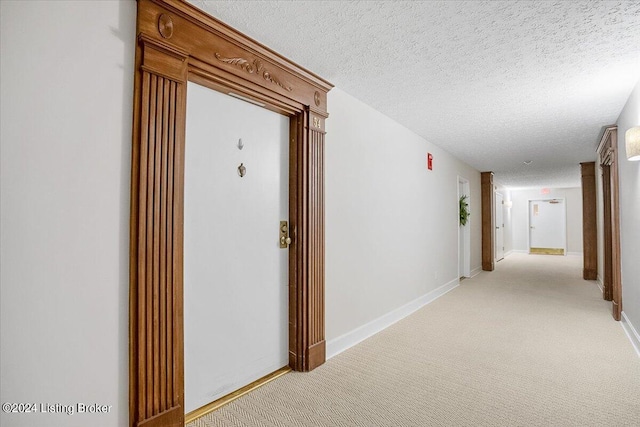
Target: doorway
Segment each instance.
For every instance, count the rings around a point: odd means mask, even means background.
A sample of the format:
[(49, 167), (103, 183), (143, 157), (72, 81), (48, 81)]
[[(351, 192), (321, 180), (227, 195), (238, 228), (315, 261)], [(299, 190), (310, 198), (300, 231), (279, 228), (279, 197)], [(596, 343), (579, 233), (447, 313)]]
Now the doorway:
[(504, 257), (504, 196), (500, 193), (496, 192), (495, 197), (495, 260), (498, 261), (502, 260)]
[[(470, 223), (467, 221), (466, 225), (459, 224), (458, 231), (458, 271), (459, 269), (458, 278), (466, 278), (471, 276), (470, 259)], [(466, 201), (469, 205), (469, 210), (471, 210), (470, 201), (470, 195), (469, 182), (466, 178), (458, 177), (458, 201), (461, 197), (466, 196)], [(472, 220), (470, 217), (468, 221)]]
[[(129, 410), (131, 426), (183, 425), (185, 412), (184, 389), (184, 212), (185, 142), (187, 83), (191, 82), (242, 98), (289, 117), (289, 226), (291, 242), (288, 260), (288, 366), (301, 372), (311, 370), (325, 362), (324, 293), (324, 152), (327, 97), (331, 84), (187, 3), (164, 0), (138, 0), (136, 51), (132, 142), (131, 183), (129, 321)], [(255, 169), (246, 167), (247, 177)]]
[(557, 255), (566, 255), (566, 205), (564, 199), (545, 199), (541, 200), (529, 200), (529, 253), (534, 254)]
[(279, 225), (281, 220), (288, 220), (288, 194), (289, 118), (247, 102), (193, 83), (188, 84), (185, 154), (184, 259), (185, 412), (191, 412), (288, 365), (288, 249), (279, 246)]

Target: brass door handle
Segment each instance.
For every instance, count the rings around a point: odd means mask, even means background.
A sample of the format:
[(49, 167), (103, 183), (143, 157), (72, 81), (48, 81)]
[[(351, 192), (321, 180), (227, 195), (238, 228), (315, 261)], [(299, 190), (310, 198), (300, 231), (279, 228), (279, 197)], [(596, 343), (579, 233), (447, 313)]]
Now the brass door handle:
[(286, 239), (283, 235), (280, 239), (280, 241), (281, 247), (285, 246), (289, 246), (292, 242), (291, 238), (290, 237), (286, 237)]

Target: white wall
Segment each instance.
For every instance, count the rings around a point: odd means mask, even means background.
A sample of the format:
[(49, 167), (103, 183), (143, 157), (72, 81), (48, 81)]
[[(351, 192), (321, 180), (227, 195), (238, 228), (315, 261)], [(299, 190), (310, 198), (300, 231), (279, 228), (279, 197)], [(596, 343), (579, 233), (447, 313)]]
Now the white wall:
[(617, 121), (618, 129), (619, 163), (619, 180), (621, 247), (621, 271), (623, 297), (622, 301), (624, 313), (630, 323), (634, 326), (636, 331), (640, 333), (640, 265), (638, 261), (640, 252), (640, 222), (638, 218), (640, 210), (640, 162), (632, 162), (627, 160), (626, 155), (624, 134), (631, 127), (640, 126), (640, 81), (631, 94)]
[[(128, 243), (132, 97), (136, 2), (4, 1), (0, 3), (1, 27), (1, 252), (1, 402), (33, 402), (68, 405), (80, 402), (113, 405), (108, 415), (0, 414), (1, 425), (20, 426), (62, 425), (69, 426), (111, 426), (128, 424)], [(480, 267), (480, 177), (477, 171), (336, 88), (330, 94), (326, 162), (326, 224), (327, 252), (326, 289), (327, 339), (338, 337), (457, 278), (457, 175), (468, 178), (471, 185), (472, 269)], [(434, 154), (434, 171), (425, 170), (426, 152)]]
[[(457, 281), (458, 267), (458, 175), (470, 180), (471, 261), (471, 269), (481, 266), (480, 209), (480, 176), (479, 172), (380, 113), (335, 87), (329, 94), (329, 110), (331, 115), (327, 122), (326, 165), (326, 337), (329, 342), (360, 327), (409, 302), (414, 300), (451, 281)], [(426, 152), (432, 152), (434, 159), (433, 171), (426, 170)]]
[(516, 190), (511, 189), (511, 199), (513, 203), (511, 210), (511, 227), (513, 250), (528, 252), (528, 201), (553, 198), (564, 198), (566, 202), (567, 226), (567, 252), (582, 254), (583, 250), (582, 227), (582, 197), (581, 188), (551, 188), (549, 194), (542, 194), (541, 189)]
[(113, 405), (109, 413), (97, 415), (35, 414), (0, 414), (2, 426), (112, 426), (128, 424), (128, 245), (131, 132), (136, 2), (19, 2), (1, 1), (0, 6), (1, 26), (1, 231), (0, 235), (1, 289), (1, 402), (30, 402), (69, 405), (80, 402)]

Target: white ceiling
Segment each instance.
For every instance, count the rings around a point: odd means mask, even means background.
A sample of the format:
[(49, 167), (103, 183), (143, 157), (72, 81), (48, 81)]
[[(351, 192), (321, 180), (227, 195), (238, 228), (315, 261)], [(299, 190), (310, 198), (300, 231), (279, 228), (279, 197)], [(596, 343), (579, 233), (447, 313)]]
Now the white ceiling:
[[(232, 1), (190, 0), (198, 7), (331, 82), (481, 171), (494, 171), (496, 182), (512, 187), (574, 187), (580, 185), (579, 162), (595, 160), (595, 146), (602, 126), (615, 122), (640, 75), (640, 1), (428, 1)], [(533, 160), (529, 167), (522, 164), (526, 160)]]

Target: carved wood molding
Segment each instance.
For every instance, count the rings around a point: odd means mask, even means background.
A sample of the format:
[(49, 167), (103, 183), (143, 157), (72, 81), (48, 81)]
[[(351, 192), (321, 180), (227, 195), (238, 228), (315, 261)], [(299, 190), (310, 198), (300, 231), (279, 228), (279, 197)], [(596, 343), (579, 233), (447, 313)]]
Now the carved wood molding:
[[(171, 21), (171, 43), (188, 52), (190, 67), (202, 67), (201, 72), (213, 74), (232, 83), (241, 81), (246, 86), (249, 81), (262, 88), (266, 86), (265, 81), (275, 86), (268, 91), (282, 94), (288, 99), (297, 103), (296, 107), (300, 110), (305, 106), (313, 105), (319, 110), (327, 112), (326, 95), (333, 85), (310, 71), (298, 65), (258, 42), (250, 38), (202, 11), (190, 3), (180, 0), (144, 0), (148, 5), (142, 10), (138, 7), (140, 16), (138, 32), (167, 41), (159, 32), (160, 16), (166, 14), (162, 21), (165, 28)], [(268, 75), (266, 80), (263, 73), (250, 73), (239, 66), (228, 67), (222, 66), (225, 73), (221, 73), (220, 62), (215, 58), (215, 53), (226, 59), (237, 59), (246, 60), (252, 67), (256, 67), (254, 60), (258, 60)], [(246, 89), (254, 89), (253, 85), (249, 85)]]
[(216, 52), (215, 57), (220, 61), (232, 65), (238, 66), (249, 74), (255, 73), (262, 76), (267, 81), (273, 83), (290, 92), (294, 89), (291, 86), (278, 80), (278, 79), (272, 76), (270, 72), (265, 69), (262, 62), (256, 58), (252, 61), (242, 58), (225, 58)]
[(600, 154), (601, 155), (604, 151), (603, 149), (605, 145), (609, 145), (609, 149), (611, 148), (610, 145), (610, 140), (613, 132), (617, 132), (617, 125), (609, 125), (604, 127), (604, 130), (597, 147), (596, 152)]

